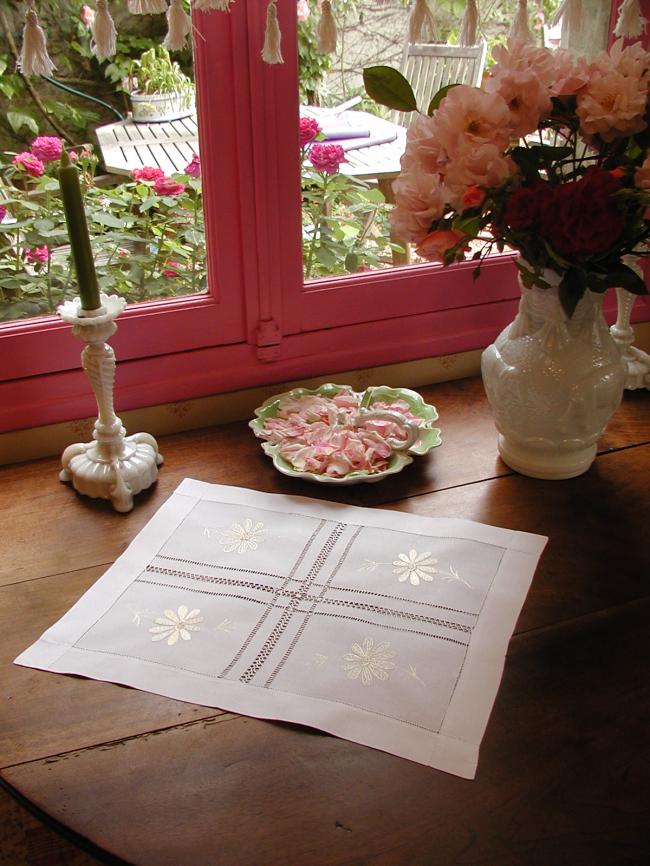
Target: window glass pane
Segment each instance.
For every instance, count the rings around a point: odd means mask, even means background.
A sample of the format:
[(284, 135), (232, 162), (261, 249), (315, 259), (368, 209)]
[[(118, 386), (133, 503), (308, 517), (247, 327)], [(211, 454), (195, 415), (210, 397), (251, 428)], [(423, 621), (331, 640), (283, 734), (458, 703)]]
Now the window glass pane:
[[(30, 87), (13, 71), (15, 63), (0, 61), (0, 91), (12, 102), (0, 135), (0, 323), (54, 313), (61, 302), (78, 294), (57, 178), (60, 153), (64, 145), (79, 170), (100, 289), (136, 303), (199, 293), (206, 290), (205, 245), (191, 47), (170, 55), (161, 46), (166, 27), (164, 16), (118, 15), (118, 55), (100, 63), (91, 53), (90, 7), (72, 1), (69, 16), (62, 16), (43, 3), (39, 13), (56, 69), (52, 79), (30, 78)], [(7, 21), (18, 45), (21, 40), (22, 19), (8, 12)]]
[[(403, 113), (377, 104), (366, 95), (363, 79), (364, 68), (383, 64), (400, 70), (413, 87), (419, 110), (426, 114), (430, 100), (440, 88), (453, 83), (479, 85), (491, 60), (491, 48), (506, 41), (519, 5), (517, 0), (493, 0), (482, 5), (475, 46), (465, 49), (458, 45), (465, 3), (460, 0), (441, 0), (429, 4), (431, 18), (423, 24), (416, 45), (406, 41), (414, 3), (407, 0), (339, 0), (331, 5), (337, 33), (336, 49), (330, 54), (320, 52), (319, 33), (323, 26), (322, 0), (297, 0), (301, 118), (303, 138), (303, 171), (302, 194), (304, 277), (308, 279), (388, 268), (394, 265), (425, 263), (391, 226), (388, 218), (393, 202), (392, 182), (399, 172), (408, 125), (414, 113)], [(561, 27), (547, 27), (561, 0), (528, 3), (529, 25), (534, 42), (540, 46), (559, 44)], [(589, 25), (593, 44), (604, 44), (608, 4), (590, 0), (588, 7), (602, 6)], [(318, 123), (321, 131), (315, 140), (308, 141), (314, 133), (313, 121)], [(478, 240), (470, 249), (473, 254), (484, 246)], [(485, 247), (485, 254), (498, 255), (496, 247)], [(337, 144), (338, 154), (330, 149)]]

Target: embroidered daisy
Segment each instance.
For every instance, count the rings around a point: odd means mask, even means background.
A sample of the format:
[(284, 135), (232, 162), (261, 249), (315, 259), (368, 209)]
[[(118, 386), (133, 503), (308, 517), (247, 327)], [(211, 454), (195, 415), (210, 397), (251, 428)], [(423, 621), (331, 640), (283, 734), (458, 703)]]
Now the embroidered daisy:
[(266, 530), (263, 523), (259, 522), (254, 524), (250, 518), (246, 518), (243, 524), (233, 523), (230, 528), (222, 533), (220, 539), (224, 552), (231, 552), (244, 553), (249, 550), (256, 550), (259, 544), (263, 542), (266, 538)]
[(389, 677), (388, 671), (394, 669), (395, 665), (391, 660), (397, 654), (389, 649), (390, 645), (387, 641), (375, 645), (372, 639), (366, 638), (361, 645), (354, 643), (351, 648), (351, 652), (343, 657), (345, 662), (344, 667), (348, 678), (355, 680), (360, 677), (363, 685), (368, 686), (374, 683), (374, 678), (380, 681), (386, 681)]
[(393, 562), (393, 573), (397, 575), (400, 582), (404, 582), (409, 580), (412, 585), (417, 586), (421, 580), (429, 582), (433, 580), (433, 575), (437, 573), (435, 566), (438, 560), (431, 557), (430, 552), (425, 552), (418, 554), (416, 550), (412, 549), (406, 554), (402, 553), (398, 554), (398, 559)]
[(164, 610), (164, 615), (155, 619), (155, 625), (148, 630), (153, 634), (152, 641), (160, 641), (166, 639), (169, 646), (176, 644), (180, 636), (182, 640), (187, 641), (191, 639), (191, 632), (196, 632), (200, 630), (197, 624), (204, 621), (199, 609), (188, 610), (187, 606), (181, 605), (176, 613), (170, 609)]

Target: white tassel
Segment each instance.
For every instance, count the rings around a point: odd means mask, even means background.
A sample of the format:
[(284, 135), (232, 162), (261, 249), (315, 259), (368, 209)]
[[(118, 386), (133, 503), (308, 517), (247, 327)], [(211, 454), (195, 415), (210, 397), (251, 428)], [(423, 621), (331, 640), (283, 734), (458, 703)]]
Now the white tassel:
[(641, 14), (640, 4), (639, 0), (624, 0), (619, 10), (619, 16), (614, 30), (614, 34), (619, 37), (637, 37), (641, 35), (645, 29), (647, 21)]
[(193, 0), (193, 8), (199, 11), (210, 11), (214, 10), (221, 11), (230, 11), (230, 6), (235, 0)]
[(39, 23), (37, 15), (34, 9), (32, 0), (30, 0), (26, 14), (21, 54), (18, 62), (18, 66), (24, 76), (37, 75), (50, 76), (56, 67), (48, 55), (45, 34)]
[(509, 40), (529, 43), (533, 43), (532, 35), (529, 28), (528, 19), (527, 0), (518, 0), (518, 8), (511, 28), (509, 34)]
[(278, 22), (276, 0), (270, 0), (267, 11), (264, 46), (261, 53), (262, 59), (269, 64), (280, 64), (284, 62), (281, 52), (281, 35)]
[(556, 12), (551, 22), (551, 26), (555, 27), (564, 19), (563, 26), (571, 30), (575, 33), (580, 25), (582, 9), (582, 0), (563, 0)]
[(337, 44), (337, 36), (336, 25), (333, 16), (330, 0), (322, 0), (321, 13), (317, 28), (317, 52), (325, 54), (335, 53)]
[(185, 11), (183, 7), (183, 0), (170, 0), (170, 5), (167, 11), (166, 15), (168, 27), (167, 33), (163, 43), (163, 47), (170, 51), (179, 51), (185, 47), (187, 40), (192, 28), (191, 18)]
[(408, 42), (414, 44), (427, 41), (423, 38), (425, 27), (428, 29), (430, 42), (435, 40), (435, 21), (432, 13), (429, 7), (427, 0), (416, 0), (410, 14), (408, 24)]
[(117, 44), (117, 34), (115, 26), (109, 10), (107, 0), (97, 0), (97, 5), (95, 17), (91, 29), (93, 40), (91, 46), (91, 50), (100, 62), (115, 55)]
[(130, 13), (135, 15), (156, 14), (166, 12), (167, 4), (166, 0), (128, 0), (127, 6)]
[(478, 15), (476, 0), (467, 0), (464, 15), (462, 20), (458, 43), (461, 46), (471, 46), (476, 45), (477, 41)]

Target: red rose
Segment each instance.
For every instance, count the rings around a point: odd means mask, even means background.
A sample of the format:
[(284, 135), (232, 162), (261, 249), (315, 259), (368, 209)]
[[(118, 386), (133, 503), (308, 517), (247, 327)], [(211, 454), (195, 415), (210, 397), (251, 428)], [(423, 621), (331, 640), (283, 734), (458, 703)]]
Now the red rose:
[(611, 248), (619, 238), (624, 228), (625, 219), (615, 195), (621, 188), (620, 179), (608, 172), (592, 165), (580, 180), (566, 183), (555, 187), (552, 194), (542, 207), (539, 229), (541, 237), (548, 242), (552, 249), (567, 260), (580, 263), (594, 256), (601, 255)]
[(539, 219), (542, 210), (550, 194), (550, 189), (546, 183), (540, 181), (531, 186), (521, 187), (513, 192), (509, 199), (504, 212), (503, 218), (504, 224), (515, 230), (531, 228)]

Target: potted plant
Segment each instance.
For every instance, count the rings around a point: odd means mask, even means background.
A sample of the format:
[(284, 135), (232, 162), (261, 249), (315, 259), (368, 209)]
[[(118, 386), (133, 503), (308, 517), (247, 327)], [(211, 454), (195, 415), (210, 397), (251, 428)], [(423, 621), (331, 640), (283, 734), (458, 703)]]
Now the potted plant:
[(157, 46), (150, 49), (142, 54), (139, 60), (133, 62), (129, 71), (128, 79), (132, 109), (132, 118), (134, 122), (157, 122), (178, 119), (192, 114), (194, 110), (194, 87), (190, 78), (183, 73), (177, 62), (171, 60), (169, 53), (163, 46)]

